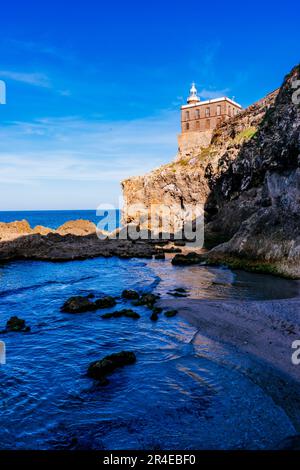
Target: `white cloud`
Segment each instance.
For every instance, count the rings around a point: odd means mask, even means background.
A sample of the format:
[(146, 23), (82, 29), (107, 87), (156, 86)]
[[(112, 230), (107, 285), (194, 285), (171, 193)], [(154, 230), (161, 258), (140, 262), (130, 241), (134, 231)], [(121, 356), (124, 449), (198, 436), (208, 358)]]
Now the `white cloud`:
[(51, 88), (51, 82), (49, 78), (45, 74), (41, 73), (31, 73), (19, 72), (4, 70), (0, 70), (0, 78), (5, 79), (10, 79), (15, 81), (24, 83), (29, 84), (35, 86), (46, 88)]
[[(55, 207), (47, 202), (47, 208), (81, 207), (81, 191), (85, 193), (86, 207), (94, 207), (95, 185), (97, 186), (97, 203), (101, 200), (111, 201), (120, 194), (120, 181), (132, 175), (143, 174), (158, 166), (171, 160), (175, 155), (177, 147), (177, 133), (179, 129), (178, 112), (166, 111), (157, 116), (138, 120), (110, 122), (90, 121), (74, 116), (62, 118), (46, 118), (31, 122), (14, 122), (0, 129), (0, 210), (7, 208), (4, 201), (15, 197), (22, 198), (21, 202), (10, 200), (10, 206), (16, 210), (27, 200), (27, 208), (45, 208), (45, 201), (53, 200), (54, 187), (57, 193), (64, 194), (64, 199), (57, 202)], [(74, 184), (78, 188), (76, 193), (74, 189)]]

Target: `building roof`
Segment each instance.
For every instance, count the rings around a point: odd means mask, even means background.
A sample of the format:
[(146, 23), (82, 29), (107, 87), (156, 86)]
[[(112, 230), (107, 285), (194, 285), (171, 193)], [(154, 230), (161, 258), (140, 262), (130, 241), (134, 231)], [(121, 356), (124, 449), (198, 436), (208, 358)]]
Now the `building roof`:
[(221, 98), (217, 98), (209, 100), (201, 101), (194, 103), (183, 105), (182, 104), (181, 109), (188, 109), (194, 107), (196, 107), (209, 104), (214, 103), (225, 101), (227, 101), (234, 105), (235, 106), (240, 108), (241, 110), (242, 108), (242, 106), (236, 102), (231, 99), (227, 97), (219, 97)]

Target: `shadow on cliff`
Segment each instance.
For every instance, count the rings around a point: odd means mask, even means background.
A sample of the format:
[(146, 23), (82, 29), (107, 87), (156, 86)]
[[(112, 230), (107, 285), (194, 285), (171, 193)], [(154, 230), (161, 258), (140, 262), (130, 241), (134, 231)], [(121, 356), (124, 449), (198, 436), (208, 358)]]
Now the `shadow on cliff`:
[[(273, 238), (275, 242), (281, 240), (295, 238), (299, 232), (299, 193), (300, 184), (299, 169), (300, 141), (299, 137), (300, 125), (299, 105), (294, 102), (293, 98), (295, 94), (293, 83), (300, 78), (300, 67), (298, 64), (285, 78), (273, 105), (266, 112), (254, 136), (242, 145), (235, 160), (230, 160), (225, 152), (218, 162), (218, 168), (214, 175), (210, 175), (209, 164), (206, 173), (211, 191), (205, 203), (205, 246), (209, 249), (230, 240), (240, 232), (240, 240), (225, 248), (242, 254), (254, 256), (258, 249), (257, 242), (263, 238)], [(242, 247), (242, 241), (251, 237), (255, 240), (254, 245), (247, 243)], [(237, 247), (240, 242), (240, 251)]]

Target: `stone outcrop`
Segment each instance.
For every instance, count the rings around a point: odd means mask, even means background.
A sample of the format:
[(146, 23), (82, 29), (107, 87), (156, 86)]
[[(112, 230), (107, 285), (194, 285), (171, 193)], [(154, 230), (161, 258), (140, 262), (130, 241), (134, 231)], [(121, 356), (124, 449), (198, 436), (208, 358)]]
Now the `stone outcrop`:
[(61, 235), (65, 235), (70, 234), (81, 236), (96, 233), (96, 225), (93, 223), (87, 220), (80, 219), (73, 221), (69, 221), (60, 226), (60, 227), (55, 231)]
[[(271, 93), (236, 116), (218, 126), (215, 130), (209, 147), (202, 149), (192, 156), (180, 156), (174, 162), (163, 166), (144, 176), (131, 178), (122, 182), (125, 201), (124, 221), (138, 223), (149, 228), (148, 218), (151, 205), (163, 203), (167, 206), (177, 208), (173, 218), (182, 218), (182, 214), (178, 214), (178, 207), (184, 208), (189, 205), (203, 204), (205, 211), (205, 243), (208, 248), (215, 246), (206, 258), (212, 262), (223, 262), (241, 267), (291, 276), (300, 277), (300, 226), (299, 221), (300, 199), (300, 107), (292, 101), (292, 97), (295, 92), (293, 82), (300, 79), (299, 65), (290, 72), (280, 89)], [(138, 203), (142, 205), (139, 210), (129, 209)]]
[(161, 248), (156, 247), (155, 243), (140, 240), (136, 241), (112, 239), (101, 240), (94, 234), (79, 236), (68, 234), (63, 236), (57, 233), (49, 233), (48, 235), (32, 234), (21, 236), (11, 240), (0, 242), (0, 261), (9, 261), (15, 259), (25, 259), (55, 261), (65, 261), (90, 258), (101, 256), (108, 257), (113, 256), (117, 256), (121, 258), (130, 258), (134, 257), (143, 258), (150, 258), (160, 252)]
[(33, 233), (29, 224), (26, 220), (21, 220), (23, 221), (17, 221), (8, 223), (0, 222), (0, 241), (3, 241), (13, 239), (23, 235)]

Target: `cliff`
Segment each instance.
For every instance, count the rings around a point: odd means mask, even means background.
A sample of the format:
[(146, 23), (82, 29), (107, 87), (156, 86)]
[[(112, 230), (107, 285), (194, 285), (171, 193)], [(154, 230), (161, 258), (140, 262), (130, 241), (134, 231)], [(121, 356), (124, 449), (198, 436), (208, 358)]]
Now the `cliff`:
[[(178, 155), (176, 161), (163, 166), (144, 176), (131, 178), (122, 182), (125, 201), (124, 222), (147, 224), (147, 215), (151, 205), (155, 203), (163, 203), (171, 207), (174, 203), (183, 207), (190, 204), (202, 204), (205, 208), (205, 242), (207, 247), (216, 246), (207, 254), (207, 259), (212, 262), (222, 262), (232, 265), (296, 277), (300, 277), (300, 225), (299, 220), (300, 198), (300, 112), (299, 105), (293, 102), (292, 97), (295, 91), (292, 81), (300, 79), (300, 67), (298, 64), (285, 79), (282, 87), (248, 108), (237, 116), (219, 126), (214, 132), (210, 146), (191, 156)], [(143, 208), (136, 212), (130, 210), (131, 204), (143, 203)]]

